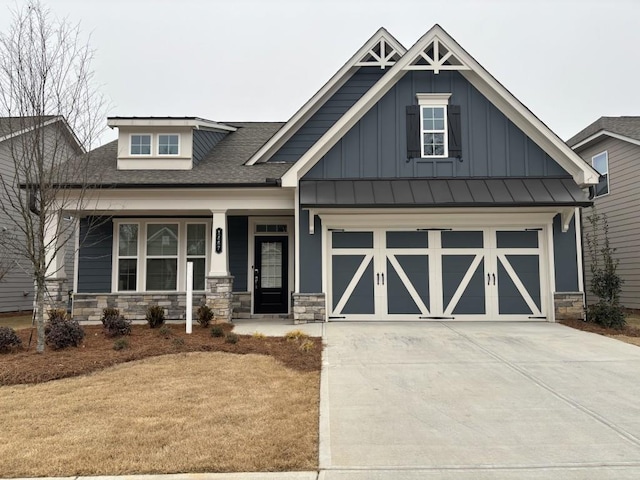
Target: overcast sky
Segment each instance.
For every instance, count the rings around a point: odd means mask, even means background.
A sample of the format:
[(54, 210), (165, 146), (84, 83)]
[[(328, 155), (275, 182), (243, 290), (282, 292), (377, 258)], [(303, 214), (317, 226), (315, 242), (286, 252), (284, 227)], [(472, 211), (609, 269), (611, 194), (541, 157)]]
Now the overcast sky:
[[(468, 52), (564, 140), (601, 116), (640, 115), (640, 52), (640, 0), (383, 0), (251, 0), (50, 0), (43, 3), (55, 14), (80, 25), (96, 52), (94, 67), (100, 88), (111, 103), (110, 115), (198, 116), (219, 121), (286, 121), (331, 77), (380, 26), (386, 27), (407, 49), (435, 23), (439, 23)], [(9, 9), (22, 2), (0, 0), (0, 29), (4, 31), (10, 22)], [(116, 138), (113, 131), (107, 138)]]

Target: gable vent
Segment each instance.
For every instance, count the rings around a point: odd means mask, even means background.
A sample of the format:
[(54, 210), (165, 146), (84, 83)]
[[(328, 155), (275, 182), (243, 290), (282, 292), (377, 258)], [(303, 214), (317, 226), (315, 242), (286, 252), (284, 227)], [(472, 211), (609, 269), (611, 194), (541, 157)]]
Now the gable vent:
[(355, 66), (376, 66), (382, 69), (392, 66), (401, 58), (401, 54), (388, 43), (385, 39), (382, 39), (370, 49), (364, 55), (359, 61), (355, 63)]
[(418, 53), (414, 59), (403, 69), (408, 70), (429, 70), (437, 74), (442, 70), (470, 70), (470, 68), (448, 49), (436, 37), (425, 49)]

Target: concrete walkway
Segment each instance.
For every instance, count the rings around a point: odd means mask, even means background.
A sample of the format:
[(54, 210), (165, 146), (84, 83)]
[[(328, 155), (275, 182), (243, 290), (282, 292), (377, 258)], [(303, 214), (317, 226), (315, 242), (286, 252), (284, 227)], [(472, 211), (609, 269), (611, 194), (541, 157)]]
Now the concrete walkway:
[(444, 479), (617, 479), (640, 479), (640, 348), (614, 340), (549, 323), (333, 323), (326, 325), (325, 363), (322, 378), (320, 450), (320, 480)]

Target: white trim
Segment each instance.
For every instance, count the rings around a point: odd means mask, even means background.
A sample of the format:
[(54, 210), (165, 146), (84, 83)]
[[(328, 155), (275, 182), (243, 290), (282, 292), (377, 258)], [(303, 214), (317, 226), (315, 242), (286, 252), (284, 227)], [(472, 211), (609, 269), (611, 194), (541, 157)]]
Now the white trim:
[(110, 128), (117, 127), (145, 126), (154, 127), (189, 127), (197, 129), (203, 128), (217, 130), (227, 131), (232, 132), (238, 129), (235, 127), (213, 121), (197, 118), (163, 117), (109, 117), (107, 123)]
[[(291, 292), (298, 291), (296, 286), (294, 277), (296, 264), (294, 264), (297, 248), (295, 244), (295, 237), (297, 237), (297, 225), (294, 226), (295, 216), (248, 216), (248, 232), (247, 283), (247, 289), (251, 294), (251, 314), (254, 315), (254, 275), (253, 270), (255, 266), (255, 236), (284, 236), (288, 237), (287, 243), (288, 247), (287, 270), (288, 283), (287, 288), (287, 313), (291, 311)], [(287, 225), (287, 232), (256, 232), (256, 226), (259, 224), (283, 224)]]
[[(182, 135), (178, 133), (156, 133), (157, 156), (162, 158), (171, 157), (179, 157), (181, 154), (181, 139)], [(170, 154), (168, 153), (164, 154), (160, 152), (160, 137), (165, 136), (169, 137), (173, 136), (177, 137), (178, 141), (178, 152), (175, 154)]]
[(398, 81), (407, 72), (407, 68), (424, 49), (428, 45), (436, 39), (465, 64), (470, 66), (471, 71), (462, 70), (461, 74), (508, 118), (530, 138), (572, 175), (577, 184), (581, 186), (596, 184), (598, 176), (596, 171), (584, 161), (555, 134), (493, 77), (443, 30), (439, 25), (435, 25), (407, 51), (405, 55), (330, 128), (282, 177), (282, 185), (286, 187), (296, 186), (299, 180), (343, 137)]
[(386, 29), (380, 28), (342, 67), (321, 89), (288, 120), (286, 124), (271, 137), (245, 164), (250, 165), (267, 161), (307, 121), (353, 74), (358, 69), (357, 63), (376, 45), (383, 40), (402, 56), (406, 53), (406, 48), (399, 43)]
[[(601, 152), (592, 156), (591, 159), (591, 165), (595, 170), (594, 162), (595, 158), (604, 155), (605, 157), (607, 169), (606, 173), (607, 183), (607, 192), (603, 194), (599, 195), (594, 191), (594, 199), (604, 197), (610, 194), (610, 166), (608, 156), (608, 149)], [(606, 174), (601, 173), (596, 169), (601, 176)]]
[(581, 216), (580, 209), (576, 208), (574, 213), (575, 223), (576, 250), (577, 254), (578, 274), (578, 291), (584, 293), (584, 271), (582, 243), (582, 235)]
[[(135, 158), (141, 157), (148, 158), (154, 156), (154, 135), (151, 133), (142, 132), (144, 133), (130, 133), (129, 135), (128, 156)], [(141, 153), (137, 154), (132, 154), (132, 137), (135, 136), (141, 137), (148, 136), (149, 138), (149, 149), (150, 149), (148, 154)]]
[(419, 106), (448, 106), (450, 98), (452, 94), (450, 93), (417, 93), (416, 96)]
[(556, 291), (555, 280), (555, 263), (553, 223), (553, 219), (546, 225), (546, 241), (544, 246), (546, 250), (548, 274), (545, 278), (549, 282), (546, 290), (540, 290), (547, 292), (549, 305), (547, 315), (549, 322), (555, 322), (555, 309), (554, 292)]
[(640, 140), (619, 134), (606, 130), (602, 130), (571, 146), (572, 149), (577, 150), (586, 145), (600, 138), (601, 137), (606, 136), (628, 142), (636, 145), (640, 145)]
[[(432, 104), (426, 103), (420, 103), (420, 134), (421, 158), (449, 158), (448, 145), (448, 122), (447, 118), (448, 112), (448, 105), (444, 105), (437, 103)], [(442, 155), (426, 155), (424, 149), (425, 145), (424, 140), (424, 135), (429, 133), (434, 134), (443, 134), (443, 145), (444, 151)], [(424, 125), (424, 108), (439, 108), (443, 109), (443, 129), (426, 129)]]
[[(36, 129), (37, 128), (43, 128), (47, 126), (51, 125), (59, 121), (61, 121), (72, 138), (82, 153), (86, 153), (84, 146), (80, 142), (75, 133), (68, 124), (64, 117), (60, 116), (57, 116), (53, 118), (43, 122), (38, 125), (34, 125), (28, 128), (23, 128), (19, 130), (10, 133), (4, 136), (0, 136), (0, 143), (5, 141)], [(21, 122), (18, 119), (17, 122)]]
[(73, 292), (76, 293), (78, 292), (79, 260), (80, 242), (80, 226), (81, 218), (75, 215), (74, 220), (75, 224), (74, 233), (74, 260), (73, 283)]
[[(300, 217), (299, 188), (294, 189), (295, 202), (294, 213), (294, 222), (295, 226), (294, 231), (294, 291), (299, 293), (300, 289), (300, 227)], [(311, 213), (309, 213), (309, 218), (311, 218)]]

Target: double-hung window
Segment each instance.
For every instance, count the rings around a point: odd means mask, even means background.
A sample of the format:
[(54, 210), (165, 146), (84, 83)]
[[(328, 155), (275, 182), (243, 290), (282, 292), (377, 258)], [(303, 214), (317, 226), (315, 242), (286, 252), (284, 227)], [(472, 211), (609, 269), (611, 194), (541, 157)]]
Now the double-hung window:
[(449, 142), (448, 121), (448, 104), (451, 94), (418, 93), (417, 97), (420, 108), (420, 129), (421, 157), (426, 158), (447, 158), (449, 155), (448, 146)]
[(151, 224), (147, 224), (146, 239), (146, 290), (151, 291), (175, 291), (177, 287), (178, 255), (179, 231), (178, 224)]
[(163, 134), (158, 136), (158, 155), (179, 155), (179, 135), (175, 134)]
[(128, 223), (121, 223), (118, 227), (118, 291), (137, 291), (138, 254), (138, 234), (139, 228), (138, 224)]
[(595, 195), (596, 197), (605, 195), (609, 193), (610, 187), (609, 183), (608, 160), (608, 155), (607, 150), (592, 157), (592, 165), (601, 175), (601, 179), (596, 187), (596, 191)]
[(151, 134), (136, 134), (130, 136), (130, 155), (151, 155)]
[(195, 224), (187, 224), (187, 235), (186, 258), (187, 262), (193, 262), (193, 290), (205, 290), (206, 251), (207, 225), (203, 223)]

